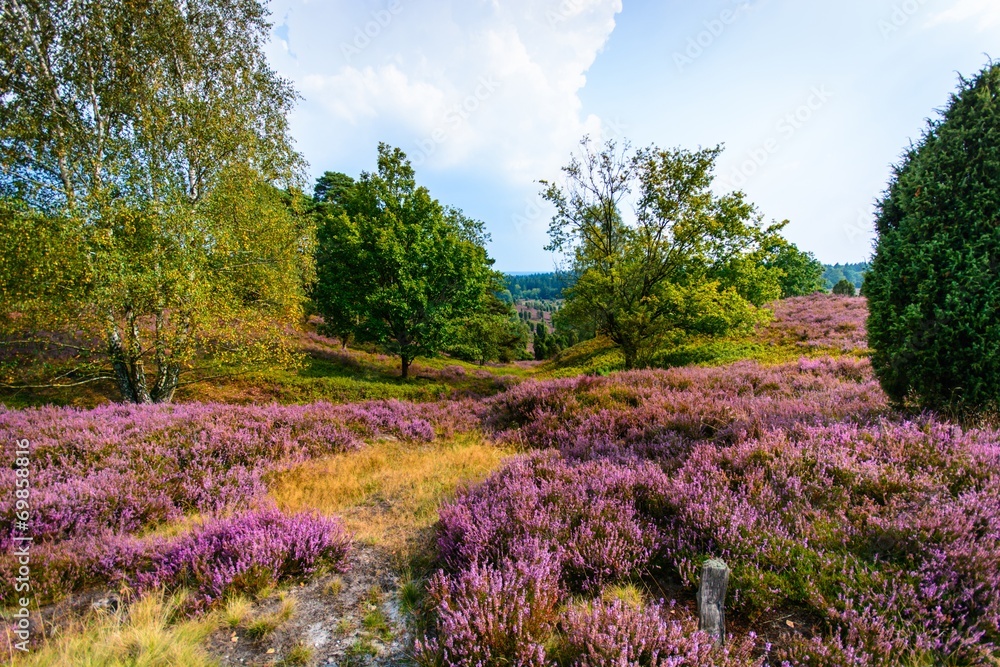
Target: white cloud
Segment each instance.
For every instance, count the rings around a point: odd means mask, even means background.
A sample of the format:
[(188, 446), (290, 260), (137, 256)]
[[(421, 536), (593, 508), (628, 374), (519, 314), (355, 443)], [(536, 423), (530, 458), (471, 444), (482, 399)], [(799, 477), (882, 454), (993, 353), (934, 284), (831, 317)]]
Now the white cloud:
[(977, 30), (982, 31), (1000, 25), (1000, 3), (995, 0), (953, 0), (952, 5), (949, 9), (935, 14), (930, 21), (931, 25), (946, 23), (967, 22), (971, 20), (975, 21)]
[[(522, 184), (552, 174), (583, 134), (600, 135), (600, 119), (582, 114), (579, 93), (586, 83), (586, 73), (615, 27), (615, 15), (621, 11), (621, 0), (499, 0), (390, 1), (387, 5), (350, 2), (311, 4), (301, 1), (274, 4), (286, 19), (280, 39), (282, 53), (271, 53), (280, 72), (293, 80), (304, 97), (303, 112), (310, 120), (299, 138), (302, 145), (326, 144), (323, 157), (366, 135), (373, 151), (376, 141), (393, 135), (416, 164), (436, 169), (483, 169), (511, 183)], [(284, 56), (292, 48), (298, 56), (294, 61)]]

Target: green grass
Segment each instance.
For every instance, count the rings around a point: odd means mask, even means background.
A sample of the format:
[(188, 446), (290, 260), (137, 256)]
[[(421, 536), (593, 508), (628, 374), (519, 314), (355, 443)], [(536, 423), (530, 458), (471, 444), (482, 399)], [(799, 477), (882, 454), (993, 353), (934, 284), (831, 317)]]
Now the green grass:
[[(180, 387), (174, 397), (177, 402), (199, 401), (238, 404), (262, 403), (305, 404), (320, 401), (340, 403), (393, 399), (417, 402), (426, 402), (467, 395), (481, 396), (495, 394), (505, 387), (502, 377), (527, 377), (533, 370), (513, 365), (490, 365), (482, 367), (475, 364), (443, 356), (429, 359), (421, 358), (412, 365), (410, 378), (401, 378), (398, 358), (380, 354), (371, 346), (344, 350), (334, 341), (304, 332), (292, 333), (290, 344), (302, 353), (302, 364), (287, 368), (265, 368), (246, 374), (232, 374), (232, 370), (202, 359), (207, 365), (203, 372), (217, 378)], [(113, 382), (102, 382), (72, 388), (0, 390), (0, 403), (14, 410), (43, 405), (73, 406), (87, 408), (117, 400), (117, 391)]]
[(246, 624), (246, 635), (250, 640), (258, 641), (265, 638), (271, 634), (282, 624), (291, 618), (295, 609), (295, 600), (282, 594), (281, 605), (279, 609), (275, 612), (263, 615)]
[(300, 642), (290, 650), (280, 661), (276, 663), (276, 667), (296, 667), (308, 665), (311, 661), (314, 653), (313, 649)]
[[(760, 334), (723, 338), (695, 338), (681, 344), (656, 351), (652, 356), (650, 366), (662, 369), (689, 366), (720, 366), (747, 360), (767, 365), (774, 365), (792, 362), (804, 357), (833, 356), (866, 356), (868, 351), (862, 350), (847, 353), (831, 348), (806, 348), (789, 341), (769, 339), (765, 328)], [(624, 357), (611, 341), (602, 336), (580, 344), (563, 352), (555, 358), (537, 367), (536, 376), (542, 378), (573, 377), (586, 374), (601, 375), (624, 370)]]

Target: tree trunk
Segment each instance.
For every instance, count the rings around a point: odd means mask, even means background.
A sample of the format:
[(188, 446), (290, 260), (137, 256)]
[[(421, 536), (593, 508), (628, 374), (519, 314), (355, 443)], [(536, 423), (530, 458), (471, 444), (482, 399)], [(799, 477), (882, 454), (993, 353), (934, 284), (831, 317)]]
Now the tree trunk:
[(128, 324), (129, 344), (128, 348), (129, 354), (130, 378), (135, 403), (149, 404), (154, 402), (148, 387), (144, 363), (142, 357), (142, 346), (141, 335), (138, 320), (131, 306), (126, 311), (126, 317)]
[[(181, 369), (180, 359), (191, 338), (192, 320), (190, 313), (182, 313), (180, 317), (180, 324), (178, 328), (177, 335), (173, 342), (170, 355), (163, 355), (158, 372), (158, 380), (152, 396), (153, 403), (170, 403), (178, 386)], [(157, 345), (165, 348), (166, 344), (161, 337), (165, 335), (161, 327), (157, 329)]]
[(401, 360), (401, 376), (404, 380), (409, 377), (409, 367), (412, 361), (407, 357), (402, 355)]
[(108, 331), (108, 352), (114, 372), (116, 381), (123, 401), (131, 403), (136, 403), (136, 396), (132, 385), (130, 370), (122, 340), (118, 327), (113, 315), (109, 313), (107, 317)]
[(171, 402), (179, 382), (180, 365), (172, 363), (167, 366), (166, 380), (162, 388), (154, 398), (154, 402), (159, 403), (167, 403)]
[(107, 314), (108, 336), (108, 351), (115, 377), (123, 402), (138, 404), (170, 403), (178, 386), (181, 367), (179, 359), (190, 338), (191, 326), (191, 315), (181, 315), (181, 323), (168, 355), (165, 339), (165, 318), (161, 312), (155, 323), (155, 348), (156, 376), (152, 387), (150, 387), (142, 357), (142, 347), (141, 332), (138, 321), (131, 309), (127, 309), (125, 314), (127, 337), (123, 338), (121, 331), (112, 313)]

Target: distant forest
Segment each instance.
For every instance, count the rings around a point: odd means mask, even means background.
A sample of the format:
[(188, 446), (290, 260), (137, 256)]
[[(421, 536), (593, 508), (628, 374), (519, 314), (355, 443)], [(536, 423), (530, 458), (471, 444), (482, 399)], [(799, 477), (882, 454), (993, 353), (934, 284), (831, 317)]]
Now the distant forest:
[(570, 285), (570, 274), (552, 272), (527, 275), (507, 275), (507, 287), (512, 299), (516, 301), (539, 300), (557, 300), (563, 298), (562, 293), (564, 289)]
[(827, 290), (831, 290), (839, 281), (845, 278), (854, 284), (857, 289), (860, 289), (864, 281), (864, 274), (868, 271), (869, 267), (868, 263), (857, 263), (855, 264), (846, 264), (824, 265), (825, 271), (823, 275)]
[[(507, 290), (512, 301), (547, 300), (561, 300), (563, 290), (570, 285), (571, 278), (569, 274), (551, 272), (526, 275), (506, 275)], [(867, 263), (824, 265), (823, 279), (827, 290), (831, 290), (836, 283), (845, 278), (854, 284), (859, 290), (864, 282), (864, 274), (869, 268)]]

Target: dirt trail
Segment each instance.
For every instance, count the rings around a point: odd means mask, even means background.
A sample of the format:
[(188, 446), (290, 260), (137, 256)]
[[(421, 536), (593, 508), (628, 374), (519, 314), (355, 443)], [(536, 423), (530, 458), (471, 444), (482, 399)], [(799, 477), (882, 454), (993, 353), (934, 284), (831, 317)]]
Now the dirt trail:
[[(209, 649), (222, 666), (295, 664), (316, 665), (336, 665), (340, 667), (411, 665), (409, 655), (414, 640), (398, 604), (399, 577), (393, 566), (388, 553), (378, 547), (356, 544), (350, 557), (350, 570), (344, 575), (324, 575), (287, 591), (286, 597), (294, 600), (294, 610), (291, 616), (266, 637), (256, 640), (250, 637), (246, 627), (220, 629), (209, 641)], [(254, 604), (252, 619), (278, 612), (283, 603), (276, 594)], [(307, 662), (291, 662), (298, 645), (306, 646), (311, 656)]]

